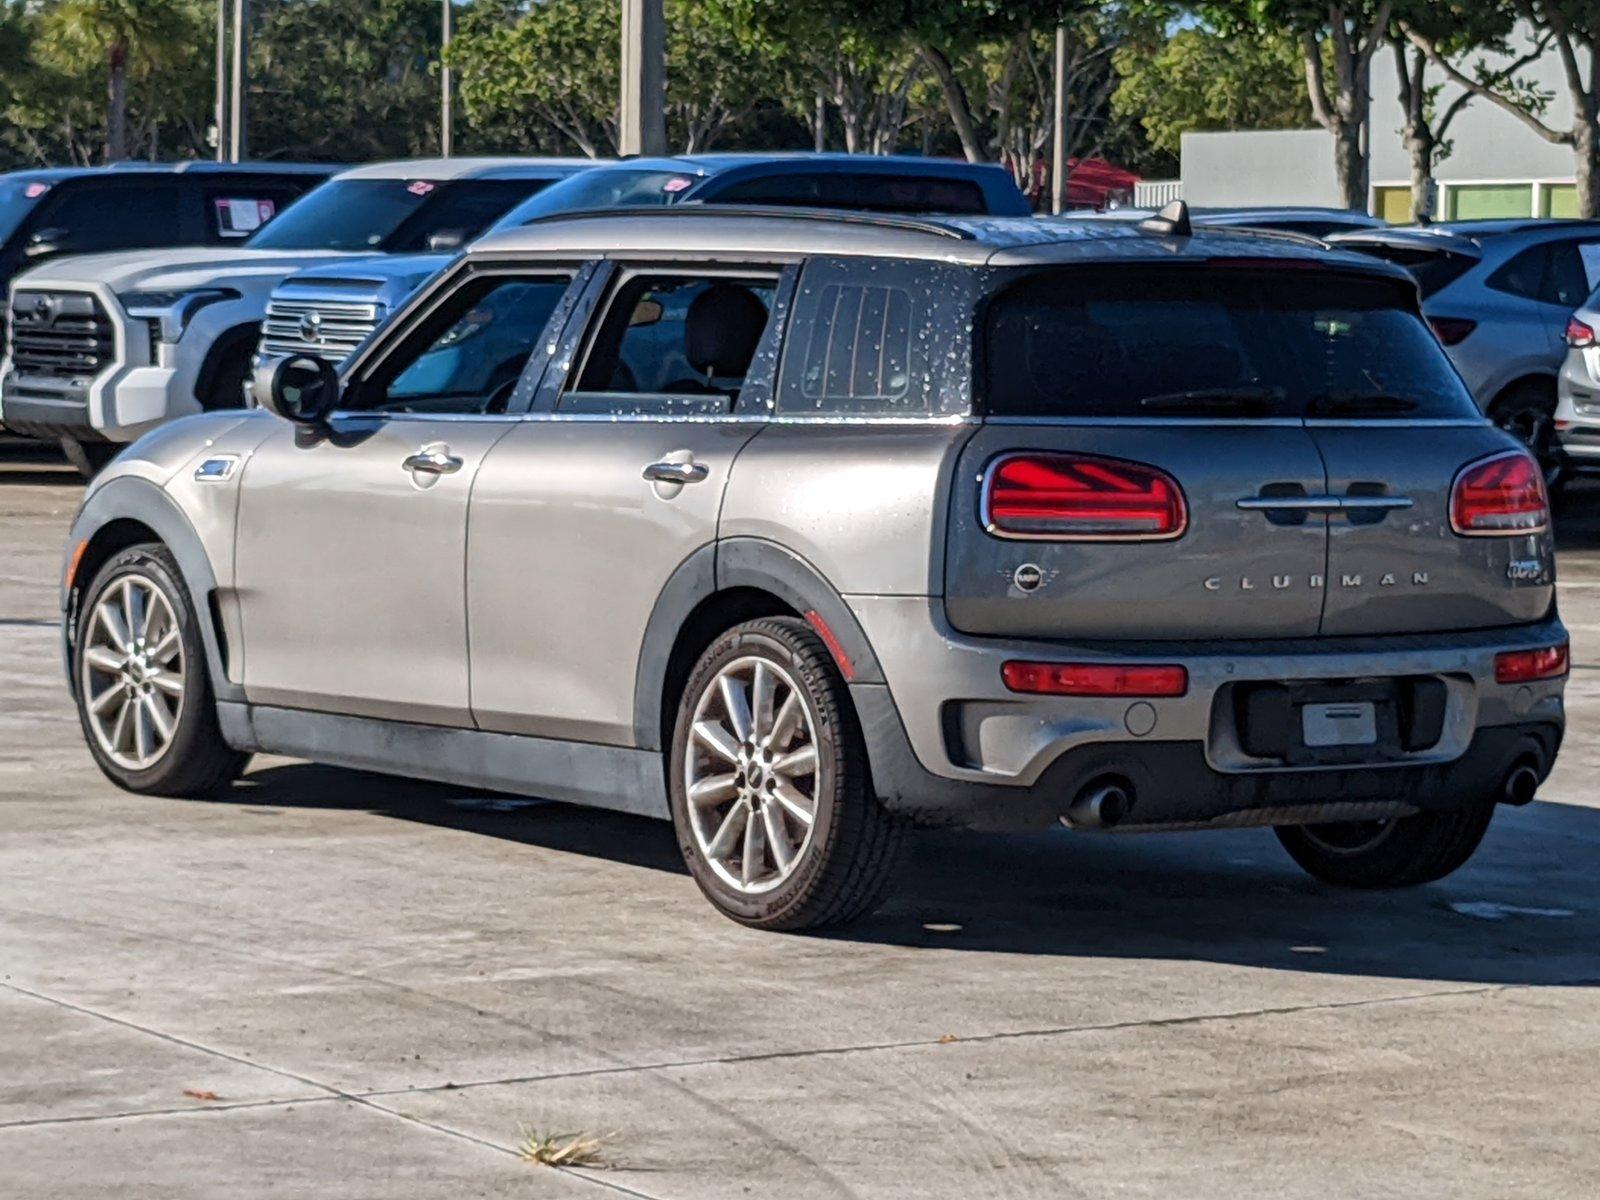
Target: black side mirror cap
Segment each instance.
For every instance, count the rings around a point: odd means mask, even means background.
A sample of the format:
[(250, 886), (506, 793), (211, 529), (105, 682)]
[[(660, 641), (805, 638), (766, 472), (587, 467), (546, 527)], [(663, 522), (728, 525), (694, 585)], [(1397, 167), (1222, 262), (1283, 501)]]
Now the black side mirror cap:
[(257, 366), (252, 385), (252, 392), (258, 404), (276, 416), (302, 426), (321, 426), (337, 407), (341, 396), (340, 380), (334, 366), (325, 359), (306, 354), (295, 354), (284, 357), (264, 360)]

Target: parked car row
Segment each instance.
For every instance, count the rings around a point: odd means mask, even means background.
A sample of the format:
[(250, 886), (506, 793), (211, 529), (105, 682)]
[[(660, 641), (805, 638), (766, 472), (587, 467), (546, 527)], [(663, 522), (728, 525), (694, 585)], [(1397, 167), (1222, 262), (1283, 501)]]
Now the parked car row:
[[(1548, 484), (1555, 485), (1568, 464), (1584, 459), (1586, 435), (1558, 429), (1558, 421), (1576, 421), (1578, 397), (1561, 397), (1562, 384), (1584, 368), (1583, 345), (1572, 346), (1574, 311), (1600, 287), (1600, 221), (1507, 220), (1459, 222), (1333, 235), (1331, 243), (1403, 266), (1416, 278), (1422, 295), (1424, 314), (1481, 408), (1494, 422), (1526, 443), (1541, 460)], [(1580, 352), (1576, 362), (1569, 361), (1569, 349)], [(1572, 406), (1571, 416), (1557, 409)]]
[(722, 913), (758, 928), (797, 929), (850, 921), (880, 901), (908, 825), (1144, 830), (1273, 826), (1291, 857), (1323, 882), (1368, 889), (1441, 879), (1469, 859), (1501, 803), (1526, 804), (1550, 770), (1563, 737), (1567, 636), (1557, 615), (1548, 498), (1534, 458), (1483, 418), (1424, 321), (1412, 277), (1390, 264), (1302, 237), (1196, 226), (1181, 207), (1140, 223), (745, 210), (684, 205), (546, 218), (492, 232), (444, 267), (340, 364), (306, 354), (264, 361), (254, 384), (263, 408), (199, 415), (140, 438), (90, 485), (66, 550), (63, 636), (86, 743), (107, 777), (135, 792), (195, 796), (228, 786), (252, 753), (269, 752), (629, 811), (670, 821), (693, 879)]
[[(121, 241), (95, 240), (84, 231), (57, 238), (65, 251), (148, 245), (154, 249), (66, 258), (38, 267), (11, 289), (9, 312), (14, 334), (0, 380), (0, 422), (14, 432), (59, 440), (86, 472), (98, 468), (121, 446), (161, 422), (193, 412), (240, 406), (252, 356), (264, 332), (267, 353), (301, 349), (341, 358), (368, 336), (394, 307), (488, 226), (521, 224), (554, 213), (586, 209), (694, 203), (843, 207), (864, 211), (1026, 215), (1028, 203), (1002, 169), (934, 159), (832, 155), (703, 155), (598, 165), (592, 160), (454, 158), (375, 164), (342, 172), (279, 217), (274, 213), (292, 197), (263, 185), (254, 192), (257, 216), (252, 235), (235, 249), (217, 246), (225, 236), (189, 238), (194, 248), (175, 249), (185, 238), (157, 222)], [(238, 190), (222, 169), (145, 172), (152, 177), (216, 176), (217, 214), (231, 213)], [(143, 219), (157, 192), (130, 212), (128, 198), (103, 210), (114, 229)], [(273, 296), (275, 286), (312, 263), (322, 269)], [(308, 183), (329, 174), (289, 173)]]

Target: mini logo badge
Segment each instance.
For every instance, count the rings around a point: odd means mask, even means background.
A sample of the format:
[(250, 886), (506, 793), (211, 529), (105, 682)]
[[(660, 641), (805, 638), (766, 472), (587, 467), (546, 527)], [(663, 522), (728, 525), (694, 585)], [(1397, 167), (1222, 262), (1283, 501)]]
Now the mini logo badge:
[(1016, 568), (1012, 576), (1012, 582), (1017, 589), (1025, 593), (1030, 593), (1037, 590), (1045, 581), (1045, 573), (1039, 565), (1032, 563), (1024, 563)]

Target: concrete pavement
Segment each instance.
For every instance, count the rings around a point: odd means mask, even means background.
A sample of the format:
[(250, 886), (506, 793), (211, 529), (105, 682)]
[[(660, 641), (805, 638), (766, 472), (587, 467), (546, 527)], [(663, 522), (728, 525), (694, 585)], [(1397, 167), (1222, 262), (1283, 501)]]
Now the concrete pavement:
[[(1590, 1197), (1600, 1190), (1600, 908), (1594, 886), (1600, 870), (1600, 494), (1575, 505), (1565, 520), (1562, 603), (1574, 634), (1573, 735), (1539, 803), (1501, 814), (1475, 862), (1444, 884), (1399, 895), (1334, 894), (1304, 878), (1265, 831), (1115, 838), (941, 834), (919, 837), (898, 898), (875, 919), (827, 939), (753, 934), (714, 915), (684, 873), (665, 825), (264, 758), (225, 802), (174, 802), (120, 794), (92, 768), (58, 674), (53, 581), (78, 488), (72, 478), (39, 462), (0, 465), (0, 1068), (0, 1197), (62, 1197), (781, 1197)], [(605, 1134), (609, 1169), (559, 1172), (515, 1157), (524, 1130)]]

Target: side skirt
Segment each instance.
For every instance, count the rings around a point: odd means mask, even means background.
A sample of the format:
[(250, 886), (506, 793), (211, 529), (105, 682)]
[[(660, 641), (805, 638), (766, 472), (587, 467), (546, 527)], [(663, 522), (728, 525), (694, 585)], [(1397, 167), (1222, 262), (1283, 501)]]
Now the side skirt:
[(661, 756), (652, 751), (225, 702), (218, 704), (219, 722), (225, 739), (234, 749), (283, 755), (338, 766), (573, 803), (670, 820)]

